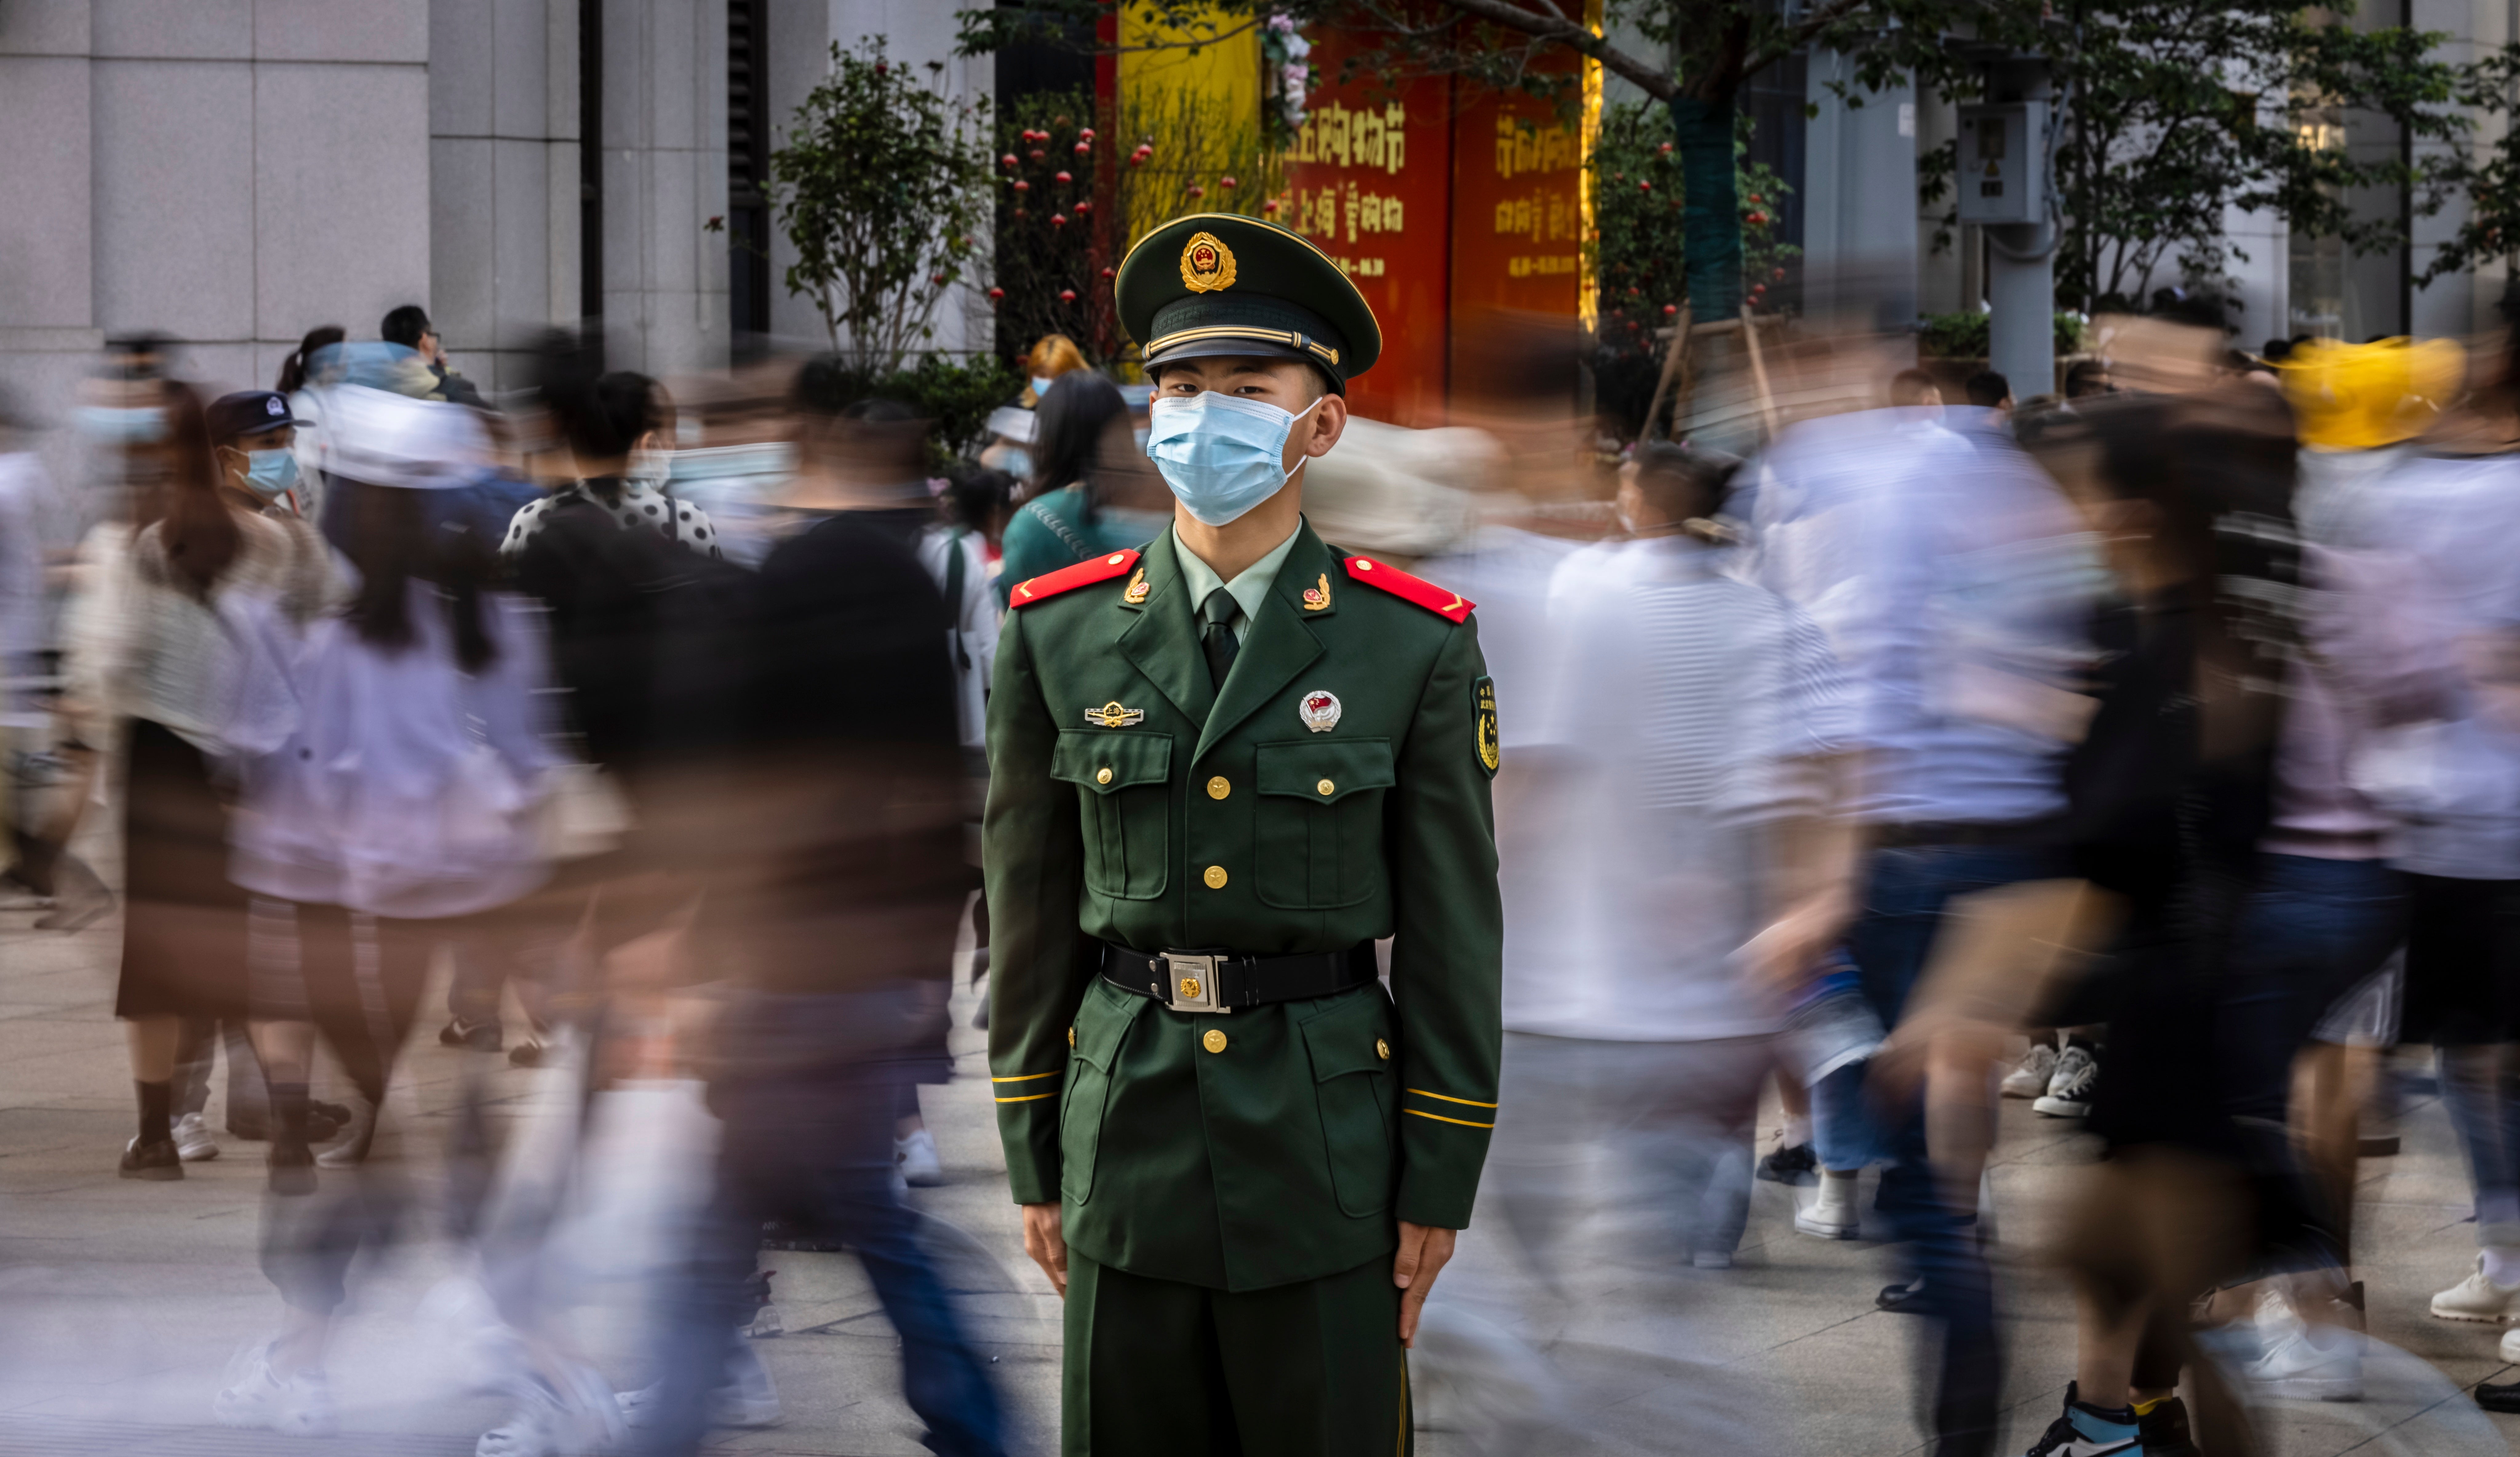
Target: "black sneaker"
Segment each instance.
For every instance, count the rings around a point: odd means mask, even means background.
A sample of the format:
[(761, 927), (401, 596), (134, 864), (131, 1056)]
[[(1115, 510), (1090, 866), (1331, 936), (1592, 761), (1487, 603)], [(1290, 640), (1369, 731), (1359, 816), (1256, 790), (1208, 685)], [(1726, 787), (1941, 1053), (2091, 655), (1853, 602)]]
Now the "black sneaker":
[(119, 1176), (123, 1178), (161, 1181), (181, 1180), (185, 1177), (178, 1149), (171, 1138), (143, 1145), (136, 1136), (127, 1145), (119, 1164)]
[(2077, 1386), (2069, 1383), (2063, 1412), (2028, 1450), (2027, 1457), (2136, 1457), (2140, 1448), (2139, 1420), (2129, 1407), (2106, 1411), (2079, 1401)]
[(2520, 1382), (2506, 1384), (2484, 1383), (2474, 1388), (2474, 1399), (2479, 1407), (2488, 1411), (2509, 1414), (2520, 1414)]
[(2033, 1110), (2040, 1115), (2052, 1117), (2080, 1118), (2088, 1116), (2099, 1072), (2096, 1045), (2082, 1038), (2071, 1038), (2060, 1056), (2047, 1093), (2033, 1102)]
[(2159, 1400), (2148, 1408), (2138, 1408), (2138, 1423), (2143, 1457), (2199, 1457), (2199, 1450), (2194, 1443), (2190, 1433), (2187, 1413), (2181, 1398), (2176, 1395)]
[(512, 1067), (522, 1069), (531, 1069), (543, 1066), (547, 1053), (547, 1047), (541, 1041), (528, 1039), (509, 1051), (509, 1061)]
[(438, 1039), (441, 1045), (480, 1052), (499, 1052), (502, 1047), (502, 1034), (500, 1024), (493, 1020), (468, 1025), (458, 1017), (452, 1020), (441, 1031)]
[(274, 1196), (296, 1197), (312, 1194), (317, 1186), (315, 1158), (306, 1143), (275, 1142), (268, 1156), (268, 1189)]
[(1818, 1166), (1815, 1149), (1810, 1143), (1789, 1146), (1780, 1146), (1760, 1160), (1756, 1167), (1756, 1177), (1762, 1180), (1791, 1185), (1803, 1182), (1817, 1175)]

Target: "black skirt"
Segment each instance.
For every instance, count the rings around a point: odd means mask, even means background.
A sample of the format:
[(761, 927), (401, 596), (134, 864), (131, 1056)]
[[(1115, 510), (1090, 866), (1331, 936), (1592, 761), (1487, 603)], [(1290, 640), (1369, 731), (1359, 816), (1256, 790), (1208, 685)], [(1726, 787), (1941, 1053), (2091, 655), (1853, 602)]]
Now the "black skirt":
[(228, 811), (202, 751), (180, 736), (154, 721), (134, 720), (127, 739), (125, 794), (126, 917), (114, 1015), (127, 1019), (158, 1017), (245, 1018), (248, 1001), (246, 945), (248, 896), (229, 880)]

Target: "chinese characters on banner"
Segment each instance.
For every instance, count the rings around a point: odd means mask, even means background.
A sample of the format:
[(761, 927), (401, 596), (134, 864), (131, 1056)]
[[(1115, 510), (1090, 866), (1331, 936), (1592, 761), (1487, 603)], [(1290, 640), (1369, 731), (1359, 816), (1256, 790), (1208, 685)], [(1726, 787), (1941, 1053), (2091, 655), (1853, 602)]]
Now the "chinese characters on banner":
[(1585, 153), (1581, 119), (1561, 114), (1554, 103), (1518, 94), (1464, 92), (1455, 124), (1451, 311), (1458, 373), (1460, 352), (1479, 348), (1479, 319), (1503, 311), (1577, 318), (1582, 311), (1586, 236), (1589, 220), (1584, 209)]
[(1275, 219), (1300, 232), (1349, 273), (1382, 325), (1383, 350), (1379, 364), (1349, 387), (1349, 402), (1362, 416), (1412, 426), (1441, 425), (1447, 378), (1448, 257), (1452, 162), (1449, 83), (1440, 78), (1412, 81), (1395, 89), (1365, 77), (1343, 86), (1335, 80), (1352, 46), (1333, 30), (1317, 35), (1311, 57), (1324, 83), (1312, 92), (1306, 117), (1284, 165), (1286, 188)]

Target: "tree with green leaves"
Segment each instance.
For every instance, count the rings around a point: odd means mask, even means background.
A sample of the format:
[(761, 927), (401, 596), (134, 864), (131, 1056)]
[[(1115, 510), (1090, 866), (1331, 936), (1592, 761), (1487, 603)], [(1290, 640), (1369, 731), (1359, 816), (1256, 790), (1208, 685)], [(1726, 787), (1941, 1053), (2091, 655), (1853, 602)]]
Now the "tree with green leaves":
[(881, 39), (866, 39), (855, 53), (833, 44), (831, 71), (790, 116), (770, 159), (770, 192), (779, 225), (796, 249), (797, 259), (785, 273), (786, 288), (812, 300), (826, 323), (833, 349), (851, 354), (864, 369), (889, 375), (933, 335), (932, 320), (939, 301), (970, 272), (991, 203), (986, 104), (950, 101), (934, 87), (938, 65), (925, 81), (886, 56)]
[(1570, 55), (1587, 57), (1642, 91), (1668, 113), (1682, 188), (1688, 299), (1694, 318), (1708, 322), (1737, 316), (1744, 296), (1743, 208), (1734, 166), (1739, 94), (1749, 79), (1808, 46), (1827, 46), (1855, 57), (1850, 101), (1910, 74), (1957, 81), (1963, 68), (1939, 38), (1955, 26), (1990, 14), (1976, 0), (1822, 0), (1797, 9), (1754, 0), (1609, 0), (1607, 32), (1640, 36), (1653, 53), (1630, 52), (1585, 24), (1582, 0), (1034, 0), (1022, 7), (960, 12), (965, 49), (978, 53), (1015, 45), (1064, 44), (1103, 17), (1125, 14), (1181, 38), (1163, 43), (1192, 50), (1266, 23), (1271, 15), (1340, 28), (1364, 44), (1342, 72), (1388, 78), (1447, 74), (1556, 101), (1571, 111), (1579, 102), (1580, 77), (1562, 63)]
[[(2066, 126), (2057, 161), (2068, 234), (2059, 274), (2073, 299), (2137, 296), (2163, 266), (2215, 270), (2228, 206), (2271, 208), (2302, 232), (2339, 236), (2365, 252), (2401, 244), (2403, 219), (2356, 213), (2347, 201), (2360, 188), (2408, 186), (2414, 217), (2465, 201), (2463, 225), (2424, 267), (2423, 280), (2520, 249), (2520, 132), (2477, 156), (2469, 144), (2480, 118), (2509, 115), (2520, 64), (2512, 50), (2470, 64), (2445, 60), (2441, 35), (2396, 27), (2353, 29), (2334, 6), (2314, 13), (2274, 0), (1605, 0), (1602, 26), (1586, 25), (1582, 0), (1032, 0), (1020, 8), (963, 11), (964, 46), (975, 51), (1095, 33), (1093, 22), (1125, 13), (1182, 38), (1161, 43), (1194, 50), (1285, 16), (1305, 24), (1337, 26), (1365, 43), (1344, 75), (1452, 74), (1574, 105), (1577, 80), (1561, 63), (1570, 54), (1589, 58), (1667, 108), (1682, 171), (1688, 303), (1699, 321), (1733, 317), (1743, 297), (1742, 207), (1732, 160), (1737, 100), (1747, 81), (1806, 48), (1837, 51), (1852, 63), (1836, 91), (1849, 106), (1903, 80), (1928, 95), (1970, 100), (1982, 83), (1973, 55), (2012, 50), (2050, 57), (2063, 87)], [(2416, 142), (2412, 163), (2326, 145), (2352, 110), (2398, 124)], [(1924, 159), (1928, 187), (1949, 177), (1949, 152)]]
[[(2060, 99), (2054, 171), (2063, 223), (2055, 272), (2060, 305), (2093, 311), (2136, 309), (2164, 283), (2225, 288), (2229, 264), (2247, 257), (2228, 239), (2233, 210), (2271, 210), (2297, 232), (2340, 238), (2354, 251), (2387, 250), (2405, 240), (2400, 216), (2354, 211), (2348, 198), (2376, 189), (2410, 188), (2415, 215), (2428, 216), (2458, 191), (2456, 157), (2429, 144), (2460, 144), (2477, 113), (2451, 103), (2474, 98), (2469, 68), (2442, 58), (2443, 35), (2395, 27), (2358, 31), (2333, 10), (2316, 19), (2289, 0), (2061, 0), (2047, 47)], [(2350, 112), (2402, 126), (2423, 149), (2412, 163), (2395, 150), (2355, 155), (2342, 144)], [(1948, 142), (1920, 159), (1920, 186), (1928, 201), (1948, 194), (1957, 146)]]

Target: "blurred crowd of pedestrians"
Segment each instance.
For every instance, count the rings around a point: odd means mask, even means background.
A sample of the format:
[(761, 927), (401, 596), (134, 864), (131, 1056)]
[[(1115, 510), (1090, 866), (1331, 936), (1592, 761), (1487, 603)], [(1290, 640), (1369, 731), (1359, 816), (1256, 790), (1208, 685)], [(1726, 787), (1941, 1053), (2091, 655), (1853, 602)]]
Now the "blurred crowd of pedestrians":
[[(2065, 1406), (2031, 1457), (2254, 1452), (2264, 1401), (2363, 1396), (2369, 1302), (2426, 1299), (2358, 1279), (2351, 1217), (2360, 1113), (2397, 1045), (2429, 1046), (2474, 1181), (2477, 1266), (2428, 1299), (2444, 1320), (2520, 1322), (2520, 352), (2436, 343), (2305, 344), (2270, 365), (2161, 326), (2032, 400), (1986, 373), (1951, 391), (1865, 341), (1815, 341), (1776, 361), (1788, 420), (1744, 459), (1692, 442), (1606, 446), (1567, 405), (1573, 341), (1500, 337), (1490, 382), (1442, 433), (1359, 426), (1305, 497), (1324, 535), (1409, 562), (1472, 599), (1503, 711), (1495, 810), (1506, 912), (1504, 1076), (1484, 1211), (1504, 1234), (1429, 1305), (1420, 1366), (1478, 1393), (1482, 1451), (1543, 1451), (1587, 1421), (1532, 1332), (1540, 1308), (1581, 1308), (1593, 1237), (1625, 1229), (1673, 1268), (1728, 1269), (1744, 1239), (1755, 1177), (1793, 1184), (1802, 1236), (1897, 1241), (1907, 1265), (1877, 1301), (1929, 1322), (1928, 1425), (1950, 1457), (1994, 1452), (2006, 1364), (1987, 1169), (2004, 1095), (2106, 1140), (2052, 1255), (2081, 1315)], [(163, 1181), (223, 1151), (206, 1116), (222, 1057), (226, 1139), (268, 1143), (262, 1262), (281, 1311), (217, 1395), (220, 1421), (311, 1435), (334, 1428), (325, 1345), (358, 1255), (421, 1217), (410, 1164), (434, 1160), (473, 1273), (446, 1301), (514, 1411), (481, 1452), (697, 1451), (708, 1427), (776, 1421), (779, 1396), (743, 1337), (769, 1302), (763, 1234), (855, 1252), (901, 1340), (903, 1392), (940, 1453), (1008, 1449), (999, 1395), (903, 1191), (944, 1177), (918, 1089), (945, 1081), (952, 976), (989, 966), (975, 829), (988, 780), (983, 717), (1009, 587), (1164, 532), (1175, 502), (1146, 454), (1148, 397), (1050, 338), (969, 459), (947, 460), (912, 404), (850, 396), (837, 360), (766, 361), (688, 387), (601, 367), (598, 340), (544, 340), (532, 387), (492, 400), (451, 370), (426, 313), (398, 308), (370, 341), (316, 329), (268, 389), (202, 398), (159, 337), (116, 341), (79, 392), (87, 479), (49, 480), (20, 419), (0, 452), (0, 679), (9, 891), (61, 930), (123, 909), (115, 1014), (127, 1024), (136, 1118), (119, 1172)], [(576, 1149), (484, 1133), (493, 1054), (572, 1089), (682, 1088), (640, 1107), (719, 1129), (651, 1274), (656, 1309), (639, 1370), (603, 1370), (567, 1337), (565, 1283), (546, 1260)], [(443, 1148), (388, 1123), (396, 1060), (441, 1015), (440, 1042), (480, 1057)], [(1671, 1439), (1774, 1447), (1716, 1400)], [(118, 816), (117, 883), (70, 851), (85, 817)], [(1784, 1138), (1752, 1146), (1769, 1095)]]

